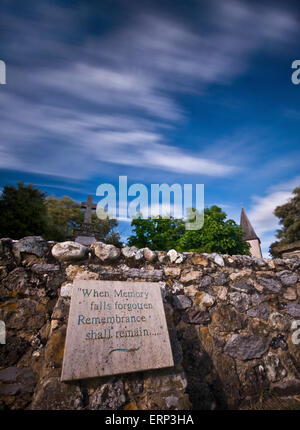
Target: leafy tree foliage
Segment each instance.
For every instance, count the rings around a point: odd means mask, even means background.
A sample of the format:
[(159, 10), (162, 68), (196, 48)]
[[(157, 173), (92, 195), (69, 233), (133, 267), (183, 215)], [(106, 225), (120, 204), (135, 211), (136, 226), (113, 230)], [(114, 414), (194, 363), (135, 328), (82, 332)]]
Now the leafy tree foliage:
[(270, 245), (269, 252), (273, 258), (280, 258), (281, 256), (281, 254), (278, 249), (278, 246), (280, 246), (280, 242), (276, 241), (274, 242)]
[(44, 202), (45, 198), (45, 194), (39, 190), (34, 188), (32, 184), (25, 186), (23, 182), (19, 182), (16, 187), (12, 185), (11, 186), (5, 185), (0, 200), (0, 237), (9, 237), (13, 239), (19, 239), (26, 236), (35, 235), (44, 235), (47, 229), (47, 210)]
[(48, 240), (63, 241), (67, 239), (68, 237), (72, 237), (74, 228), (79, 226), (83, 219), (83, 215), (79, 204), (74, 201), (68, 196), (64, 196), (58, 199), (52, 196), (51, 196), (46, 199), (45, 204), (47, 209), (48, 219), (48, 227), (46, 237)]
[(223, 210), (215, 205), (204, 209), (204, 224), (202, 228), (203, 229), (186, 231), (184, 235), (180, 239), (178, 243), (178, 249), (181, 251), (191, 251), (203, 253), (204, 252), (210, 253), (214, 252), (232, 255), (236, 254), (245, 255), (250, 255), (250, 245), (243, 240), (243, 232), (239, 225), (236, 224), (234, 220), (230, 219), (226, 220), (227, 215)]
[(274, 211), (275, 216), (279, 218), (279, 224), (283, 227), (277, 231), (276, 237), (280, 240), (273, 243), (270, 248), (270, 252), (273, 257), (279, 256), (276, 252), (276, 247), (280, 245), (289, 244), (294, 242), (300, 240), (300, 187), (296, 187), (293, 191), (294, 197), (290, 199), (287, 203), (277, 207)]
[[(47, 239), (50, 240), (63, 241), (69, 238), (72, 238), (74, 233), (74, 229), (78, 228), (84, 220), (84, 213), (81, 209), (79, 204), (67, 196), (62, 197), (58, 199), (52, 196), (46, 199), (46, 204), (49, 222), (48, 226)], [(107, 217), (104, 219), (99, 219), (94, 212), (92, 215), (92, 223), (96, 238), (101, 241), (119, 246), (121, 246), (119, 233), (114, 230), (118, 224), (115, 219), (110, 219)]]
[(97, 240), (120, 247), (122, 246), (122, 241), (121, 243), (119, 232), (117, 231), (118, 223), (116, 219), (111, 219), (107, 216), (99, 219), (94, 212), (92, 215), (92, 222), (95, 233)]
[(279, 238), (281, 243), (292, 243), (300, 239), (300, 187), (298, 187), (293, 190), (294, 197), (285, 204), (277, 207), (274, 212), (275, 216), (277, 216), (280, 220), (279, 222), (283, 227), (277, 231), (277, 238)]
[(183, 220), (177, 220), (170, 218), (157, 217), (145, 219), (138, 218), (132, 221), (134, 235), (130, 236), (128, 243), (130, 246), (145, 247), (155, 250), (168, 250), (172, 248), (182, 252), (186, 251), (203, 252), (215, 252), (232, 255), (235, 254), (241, 254), (250, 255), (250, 245), (243, 240), (243, 230), (231, 219), (226, 220), (226, 214), (218, 206), (213, 206), (204, 210), (204, 224), (201, 230), (186, 230), (185, 225)]
[(145, 219), (139, 217), (133, 220), (131, 224), (134, 228), (133, 229), (134, 235), (130, 236), (128, 240), (128, 246), (135, 246), (139, 248), (148, 247), (153, 250), (168, 250), (175, 247), (179, 239), (185, 232), (185, 226), (183, 220), (174, 219), (173, 217), (168, 218), (159, 216), (150, 218)]
[[(0, 198), (0, 237), (9, 237), (13, 239), (19, 239), (26, 236), (39, 235), (48, 240), (62, 241), (73, 238), (74, 229), (79, 227), (84, 219), (84, 213), (81, 209), (79, 204), (67, 196), (62, 197), (58, 199), (52, 196), (46, 198), (46, 194), (35, 188), (31, 185), (25, 186), (21, 181), (16, 186), (5, 186), (2, 194)], [(102, 220), (93, 213), (92, 220), (96, 238), (104, 242), (121, 246), (120, 238), (119, 234), (116, 230), (118, 224), (116, 220), (106, 218)]]

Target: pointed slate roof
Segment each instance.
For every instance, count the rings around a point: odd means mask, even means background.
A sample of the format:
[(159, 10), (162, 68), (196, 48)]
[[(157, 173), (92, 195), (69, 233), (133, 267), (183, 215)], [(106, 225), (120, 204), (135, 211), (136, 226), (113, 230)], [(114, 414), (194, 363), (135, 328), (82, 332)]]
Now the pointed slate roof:
[(258, 239), (260, 242), (260, 240), (256, 234), (246, 214), (243, 208), (242, 207), (240, 221), (240, 226), (244, 232), (245, 234), (243, 238), (245, 241), (250, 240)]

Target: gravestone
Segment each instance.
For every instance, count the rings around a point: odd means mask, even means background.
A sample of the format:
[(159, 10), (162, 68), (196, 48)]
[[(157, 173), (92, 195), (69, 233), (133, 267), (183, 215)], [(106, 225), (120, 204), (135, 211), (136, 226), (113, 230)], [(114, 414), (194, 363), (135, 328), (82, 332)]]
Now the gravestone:
[(96, 204), (93, 204), (92, 200), (92, 196), (89, 195), (87, 198), (87, 202), (82, 202), (80, 207), (85, 209), (84, 220), (79, 229), (75, 229), (74, 234), (75, 232), (75, 241), (83, 245), (88, 246), (97, 241), (96, 240), (94, 233), (92, 222), (92, 210), (96, 210)]
[(65, 381), (156, 369), (174, 366), (172, 353), (162, 300), (160, 282), (137, 282), (76, 280), (73, 285), (61, 380)]

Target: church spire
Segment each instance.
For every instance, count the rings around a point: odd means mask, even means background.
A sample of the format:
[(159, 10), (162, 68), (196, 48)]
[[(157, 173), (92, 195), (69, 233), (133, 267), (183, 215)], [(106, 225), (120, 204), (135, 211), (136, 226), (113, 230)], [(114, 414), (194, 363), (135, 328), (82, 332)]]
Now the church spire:
[(243, 240), (249, 243), (250, 245), (250, 253), (252, 257), (255, 257), (262, 258), (262, 254), (260, 244), (260, 240), (256, 234), (243, 208), (242, 207), (240, 221), (240, 226), (244, 233), (244, 235)]
[(245, 234), (243, 238), (245, 241), (258, 239), (260, 243), (260, 240), (256, 234), (245, 212), (243, 208), (242, 208), (241, 212), (240, 221), (240, 226)]

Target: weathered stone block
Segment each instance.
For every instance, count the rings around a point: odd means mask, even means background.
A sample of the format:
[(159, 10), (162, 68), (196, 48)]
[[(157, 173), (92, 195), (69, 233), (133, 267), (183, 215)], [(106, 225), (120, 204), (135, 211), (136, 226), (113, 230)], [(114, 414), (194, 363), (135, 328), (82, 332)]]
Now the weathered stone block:
[(214, 305), (215, 303), (215, 298), (211, 295), (203, 291), (199, 291), (201, 292), (198, 292), (195, 298), (194, 302), (196, 306), (203, 306), (204, 308), (208, 308)]
[(189, 297), (194, 297), (198, 292), (199, 291), (197, 286), (195, 285), (184, 286), (184, 291), (185, 295), (187, 295)]
[(197, 281), (199, 280), (202, 274), (202, 272), (200, 271), (191, 270), (189, 271), (184, 271), (181, 276), (180, 281), (185, 284)]
[(38, 257), (43, 257), (48, 251), (48, 245), (46, 241), (40, 236), (28, 236), (14, 243), (13, 244), (13, 250), (16, 255), (19, 255), (23, 253), (32, 254), (36, 255)]
[(156, 261), (157, 257), (157, 253), (154, 251), (153, 251), (146, 247), (146, 248), (143, 249), (144, 253), (144, 257), (146, 261), (151, 262), (152, 262)]
[(288, 303), (287, 305), (286, 312), (293, 317), (298, 318), (300, 317), (300, 304), (294, 303)]
[(80, 243), (70, 241), (66, 241), (66, 242), (59, 243), (55, 245), (52, 249), (52, 254), (54, 258), (61, 262), (74, 261), (79, 260), (84, 258), (87, 251), (87, 249), (84, 245), (78, 244)]
[(268, 316), (269, 314), (264, 304), (262, 303), (257, 306), (252, 308), (247, 311), (247, 315), (257, 318), (265, 320), (268, 320)]
[(205, 311), (202, 311), (198, 309), (192, 309), (182, 316), (182, 320), (187, 323), (190, 324), (206, 324), (210, 322), (211, 320), (209, 313)]
[(235, 269), (237, 270), (229, 275), (229, 276), (232, 281), (236, 281), (242, 278), (246, 277), (250, 277), (252, 273), (252, 271), (251, 269), (247, 269), (239, 270)]
[(248, 293), (248, 294), (254, 291), (255, 291), (252, 285), (248, 283), (239, 281), (241, 282), (236, 282), (236, 283), (232, 285), (232, 289), (237, 291), (240, 292), (244, 293)]
[(175, 297), (174, 295), (172, 299), (174, 307), (180, 310), (184, 310), (191, 307), (192, 305), (192, 300), (188, 297), (184, 295), (176, 295)]
[(166, 267), (165, 266), (164, 271), (165, 276), (177, 277), (180, 276), (181, 270), (181, 268), (179, 267)]
[(196, 265), (200, 265), (204, 267), (208, 266), (209, 262), (207, 258), (200, 254), (195, 254), (194, 256), (193, 254), (192, 260), (191, 258), (192, 263)]
[(200, 288), (205, 288), (212, 284), (213, 278), (210, 276), (208, 275), (204, 275), (200, 283)]
[(212, 315), (212, 322), (210, 326), (213, 326), (217, 332), (224, 332), (229, 333), (244, 328), (246, 325), (246, 317), (243, 315), (238, 313), (233, 307), (228, 305), (224, 305), (218, 309), (213, 309), (211, 313)]
[(241, 312), (244, 312), (248, 310), (251, 304), (251, 299), (248, 294), (244, 293), (235, 292), (233, 293), (228, 293), (229, 301), (235, 308)]
[(268, 379), (272, 382), (276, 382), (284, 378), (287, 374), (286, 370), (282, 365), (278, 356), (271, 352), (270, 351), (264, 359), (265, 366)]
[(144, 252), (142, 249), (138, 249), (138, 248), (134, 246), (132, 247), (125, 247), (121, 249), (121, 252), (124, 257), (128, 259), (133, 259), (137, 261), (141, 260), (144, 256)]
[(96, 389), (89, 399), (89, 409), (94, 410), (113, 410), (120, 409), (124, 405), (126, 401), (126, 397), (124, 387), (124, 383), (120, 380), (115, 382), (111, 382), (107, 383)]
[(59, 378), (55, 377), (51, 377), (47, 379), (42, 381), (38, 389), (33, 402), (30, 409), (35, 410), (67, 410), (82, 409), (83, 405), (83, 395), (78, 385), (61, 383)]
[(279, 292), (280, 292), (282, 287), (280, 282), (273, 278), (265, 277), (259, 277), (257, 280), (259, 284), (260, 284), (266, 289), (272, 292), (278, 293)]
[(163, 279), (163, 270), (159, 269), (150, 270), (144, 269), (131, 268), (127, 268), (127, 269), (123, 271), (127, 278), (137, 278), (145, 280), (159, 281)]
[(216, 284), (221, 286), (225, 285), (228, 281), (228, 273), (223, 271), (219, 273), (218, 273), (215, 278), (215, 282)]
[(44, 274), (50, 272), (56, 272), (60, 270), (60, 266), (52, 264), (48, 264), (44, 263), (42, 264), (34, 264), (31, 268), (31, 270), (35, 273), (40, 274)]
[(286, 291), (283, 295), (284, 299), (289, 300), (291, 301), (296, 300), (297, 296), (297, 294), (295, 288), (289, 287), (288, 287)]
[(237, 334), (233, 334), (228, 341), (225, 347), (225, 352), (232, 357), (243, 361), (261, 357), (269, 349), (269, 344), (266, 340), (256, 336), (250, 336)]
[(83, 266), (82, 267), (78, 266), (71, 265), (66, 268), (66, 271), (67, 279), (71, 281), (76, 280), (80, 280), (80, 279), (85, 280), (92, 279), (90, 280), (95, 280), (99, 279), (99, 273), (92, 272), (88, 270)]
[(67, 298), (63, 297), (59, 297), (59, 298), (53, 310), (53, 312), (51, 318), (52, 319), (63, 320), (67, 318), (68, 316), (70, 305), (70, 300)]
[(30, 332), (38, 330), (45, 324), (47, 316), (47, 312), (45, 306), (37, 301), (30, 299), (26, 298), (24, 299), (20, 299), (14, 303), (17, 306), (12, 308), (8, 306), (5, 310), (5, 319), (7, 328), (19, 330), (27, 330)]
[(298, 278), (297, 274), (287, 270), (285, 270), (277, 273), (277, 275), (284, 286), (289, 286), (297, 284)]
[(101, 242), (96, 242), (91, 245), (91, 249), (93, 249), (95, 253), (96, 256), (102, 261), (112, 261), (118, 259), (121, 254), (121, 250), (113, 245), (106, 244)]

